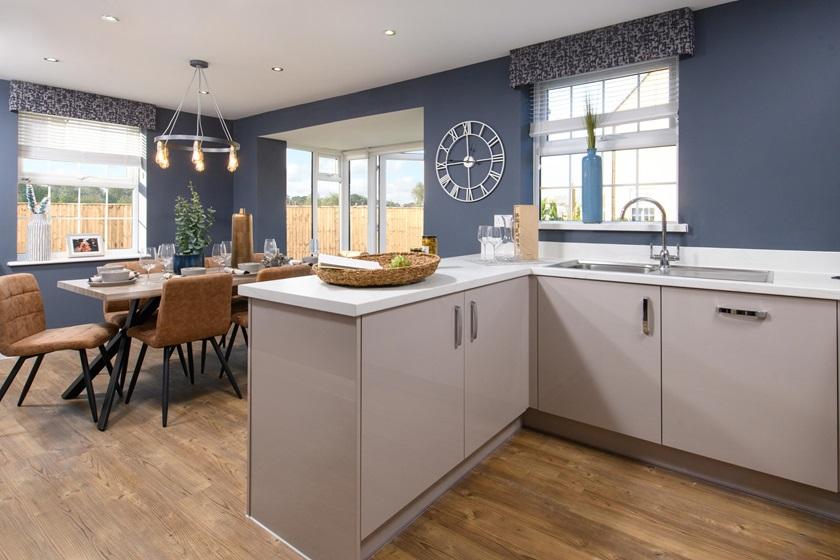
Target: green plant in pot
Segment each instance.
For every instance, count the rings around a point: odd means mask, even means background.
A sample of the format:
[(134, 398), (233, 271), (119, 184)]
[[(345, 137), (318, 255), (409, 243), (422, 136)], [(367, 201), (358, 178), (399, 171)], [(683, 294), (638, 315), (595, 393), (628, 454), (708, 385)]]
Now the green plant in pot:
[(215, 221), (215, 210), (211, 207), (206, 208), (202, 205), (200, 197), (191, 182), (188, 184), (189, 193), (188, 197), (177, 196), (175, 200), (175, 214), (176, 234), (175, 238), (176, 252), (173, 261), (173, 269), (176, 274), (180, 274), (182, 268), (204, 266), (204, 249), (212, 242), (209, 231)]

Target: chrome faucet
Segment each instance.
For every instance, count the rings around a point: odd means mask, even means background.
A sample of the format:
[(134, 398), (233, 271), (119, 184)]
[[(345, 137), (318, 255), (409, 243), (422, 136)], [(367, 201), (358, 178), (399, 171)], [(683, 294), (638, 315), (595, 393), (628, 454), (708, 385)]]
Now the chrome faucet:
[[(620, 220), (624, 220), (625, 214), (628, 208), (632, 205), (638, 202), (647, 202), (653, 204), (660, 210), (662, 217), (661, 231), (662, 239), (662, 246), (658, 257), (659, 261), (659, 271), (667, 274), (670, 270), (670, 262), (679, 260), (679, 246), (677, 246), (677, 254), (673, 257), (669, 252), (667, 242), (667, 221), (666, 212), (663, 206), (657, 200), (647, 197), (637, 197), (626, 203), (621, 212)], [(658, 258), (653, 255), (653, 249), (651, 243), (651, 259)]]

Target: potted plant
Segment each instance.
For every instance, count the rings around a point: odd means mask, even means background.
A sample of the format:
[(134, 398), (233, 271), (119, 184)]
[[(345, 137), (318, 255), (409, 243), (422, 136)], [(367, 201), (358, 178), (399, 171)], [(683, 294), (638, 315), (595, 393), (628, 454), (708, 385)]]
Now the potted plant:
[(598, 119), (593, 110), (589, 99), (586, 101), (586, 112), (584, 116), (584, 122), (587, 134), (587, 155), (582, 158), (582, 222), (587, 223), (601, 223), (603, 214), (602, 164), (601, 156), (597, 155), (595, 136), (595, 131)]
[(188, 197), (177, 196), (175, 200), (176, 248), (176, 253), (173, 260), (173, 269), (176, 274), (180, 274), (182, 268), (204, 266), (203, 260), (205, 247), (212, 242), (208, 232), (214, 221), (215, 210), (211, 207), (206, 208), (202, 205), (200, 197), (190, 181), (188, 188), (190, 192)]
[(48, 261), (51, 257), (51, 227), (48, 215), (49, 205), (49, 193), (39, 203), (36, 197), (34, 188), (27, 177), (25, 189), (25, 197), (31, 216), (27, 226), (26, 253), (26, 260), (33, 261)]

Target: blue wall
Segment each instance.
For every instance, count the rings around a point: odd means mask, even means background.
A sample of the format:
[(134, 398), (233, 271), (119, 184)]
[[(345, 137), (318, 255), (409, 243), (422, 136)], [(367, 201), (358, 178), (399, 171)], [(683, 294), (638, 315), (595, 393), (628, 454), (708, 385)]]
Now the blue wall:
[[(258, 247), (266, 236), (285, 241), (285, 223), (284, 219), (285, 181), (272, 186), (258, 180), (266, 165), (276, 165), (270, 158), (281, 156), (257, 149), (257, 138), (262, 135), (347, 119), (419, 107), (424, 107), (424, 143), (426, 158), (425, 233), (438, 235), (442, 255), (455, 255), (475, 252), (475, 235), (478, 225), (491, 222), (494, 213), (510, 213), (513, 204), (531, 200), (531, 142), (528, 134), (529, 97), (528, 92), (510, 89), (507, 82), (508, 58), (502, 58), (454, 70), (344, 96), (274, 111), (239, 120), (234, 123), (234, 135), (242, 144), (241, 170), (234, 177), (234, 208), (244, 207), (255, 215), (255, 242)], [(498, 132), (505, 145), (507, 160), (505, 173), (500, 184), (491, 196), (472, 204), (459, 203), (449, 198), (439, 186), (432, 163), (440, 139), (451, 126), (468, 119), (487, 122)]]
[[(101, 304), (93, 299), (69, 293), (56, 287), (58, 280), (88, 277), (94, 273), (98, 262), (56, 264), (9, 268), (5, 262), (16, 260), (16, 215), (17, 153), (17, 115), (7, 110), (8, 105), (9, 83), (0, 79), (0, 185), (6, 186), (0, 190), (0, 206), (5, 214), (0, 223), (0, 266), (3, 274), (26, 272), (34, 274), (38, 279), (44, 299), (48, 324), (52, 327), (84, 322), (97, 322), (102, 320)], [(226, 157), (207, 155), (207, 170), (199, 175), (189, 163), (189, 153), (172, 151), (170, 169), (162, 170), (154, 164), (154, 144), (152, 139), (157, 132), (151, 130), (148, 134), (149, 162), (147, 169), (147, 239), (149, 246), (155, 246), (162, 242), (174, 240), (174, 226), (173, 207), (175, 195), (187, 193), (187, 181), (192, 180), (205, 203), (217, 209), (217, 220), (211, 234), (215, 240), (229, 239), (233, 183), (232, 175), (226, 170)], [(192, 114), (182, 113), (177, 132), (194, 130), (195, 118)], [(172, 111), (160, 109), (157, 116), (158, 125), (161, 130), (169, 121)], [(221, 131), (209, 121), (204, 121), (208, 133), (218, 135)]]

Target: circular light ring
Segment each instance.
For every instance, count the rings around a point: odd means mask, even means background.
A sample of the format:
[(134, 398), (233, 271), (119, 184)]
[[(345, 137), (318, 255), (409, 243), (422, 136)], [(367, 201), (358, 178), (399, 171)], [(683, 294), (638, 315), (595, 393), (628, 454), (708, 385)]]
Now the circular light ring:
[[(228, 153), (233, 149), (238, 151), (241, 145), (237, 142), (215, 137), (178, 134), (167, 134), (158, 136), (154, 138), (154, 142), (162, 141), (166, 142), (168, 147), (179, 150), (188, 151), (192, 151), (193, 148), (192, 143), (197, 140), (201, 143), (201, 151), (209, 153)], [(173, 141), (189, 141), (189, 144), (185, 144), (169, 143)], [(211, 147), (205, 147), (206, 143), (211, 143)], [(212, 147), (212, 144), (217, 144), (221, 147)]]

